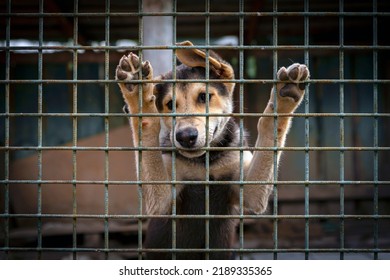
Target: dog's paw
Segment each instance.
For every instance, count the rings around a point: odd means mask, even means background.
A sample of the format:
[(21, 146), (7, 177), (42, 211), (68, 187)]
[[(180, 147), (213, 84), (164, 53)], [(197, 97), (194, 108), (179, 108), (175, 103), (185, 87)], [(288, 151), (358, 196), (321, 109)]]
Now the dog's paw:
[[(138, 83), (133, 82), (131, 81), (138, 80), (151, 80), (153, 75), (153, 70), (151, 65), (148, 61), (142, 62), (137, 55), (130, 52), (128, 56), (124, 55), (121, 59), (116, 69), (116, 73), (115, 77), (118, 82), (122, 85), (130, 92), (138, 92)], [(150, 82), (143, 84), (143, 92), (147, 88), (151, 86)], [(142, 74), (142, 77), (139, 75)]]
[(306, 65), (297, 63), (290, 65), (287, 69), (284, 67), (280, 68), (277, 74), (277, 78), (285, 85), (279, 91), (280, 96), (293, 98), (295, 102), (298, 102), (301, 98), (304, 92), (305, 86), (304, 82), (307, 81), (310, 76), (310, 72)]
[(303, 99), (305, 87), (305, 82), (309, 79), (310, 75), (309, 69), (303, 64), (295, 63), (286, 68), (282, 66), (277, 73), (277, 77), (279, 81), (277, 85), (278, 95), (278, 107), (280, 104), (279, 112), (289, 112), (295, 110), (295, 109)]

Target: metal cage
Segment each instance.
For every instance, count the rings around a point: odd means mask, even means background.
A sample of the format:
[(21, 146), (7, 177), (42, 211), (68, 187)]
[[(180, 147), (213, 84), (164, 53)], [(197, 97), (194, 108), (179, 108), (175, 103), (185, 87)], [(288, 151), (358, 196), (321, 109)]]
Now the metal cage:
[[(128, 165), (134, 152), (139, 151), (138, 173), (143, 151), (164, 149), (173, 153), (172, 196), (176, 196), (175, 185), (203, 183), (207, 185), (227, 183), (209, 180), (208, 174), (203, 182), (180, 182), (175, 180), (175, 148), (145, 147), (135, 148), (126, 142), (114, 143), (114, 128), (124, 126), (125, 116), (121, 111), (122, 102), (114, 77), (115, 67), (124, 50), (138, 51), (140, 55), (149, 50), (163, 50), (174, 54), (179, 47), (174, 44), (180, 39), (193, 39), (197, 47), (222, 53), (228, 57), (236, 71), (235, 113), (230, 114), (238, 120), (242, 136), (245, 126), (256, 136), (256, 124), (268, 97), (255, 92), (267, 93), (275, 82), (277, 69), (293, 60), (298, 60), (312, 68), (312, 73), (304, 100), (299, 111), (293, 114), (294, 122), (290, 135), (291, 139), (284, 148), (268, 148), (276, 155), (279, 150), (285, 151), (280, 173), (267, 183), (274, 185), (270, 210), (262, 215), (249, 215), (243, 212), (242, 198), (240, 215), (217, 217), (209, 215), (190, 217), (177, 215), (174, 207), (171, 217), (175, 231), (175, 220), (183, 218), (204, 219), (207, 237), (210, 219), (239, 219), (237, 247), (222, 249), (235, 252), (238, 258), (305, 259), (328, 258), (388, 259), (390, 255), (390, 213), (389, 140), (390, 109), (389, 94), (390, 72), (386, 67), (390, 60), (390, 42), (385, 32), (390, 16), (390, 4), (386, 1), (301, 1), (268, 0), (264, 1), (238, 0), (221, 1), (209, 0), (194, 4), (186, 0), (171, 0), (171, 11), (144, 11), (145, 1), (71, 1), (39, 0), (31, 2), (7, 0), (0, 4), (2, 43), (0, 47), (2, 81), (1, 85), (0, 134), (2, 163), (0, 220), (1, 224), (0, 259), (25, 258), (113, 258), (143, 258), (144, 249), (143, 236), (148, 217), (160, 217), (145, 214), (142, 202), (144, 182), (125, 175), (112, 175), (118, 165), (113, 155), (124, 154)], [(144, 21), (152, 17), (171, 18), (172, 45), (145, 45)], [(111, 211), (120, 203), (126, 204), (127, 199), (133, 203), (132, 210)], [(57, 168), (67, 170), (67, 176), (57, 177), (52, 174)], [(173, 235), (172, 248), (163, 250), (175, 253), (191, 249), (177, 249)], [(116, 188), (131, 189), (131, 193), (113, 194)], [(89, 143), (82, 140), (97, 134), (102, 136)], [(221, 37), (233, 39), (227, 45), (215, 39)], [(255, 183), (241, 180), (232, 183), (242, 186)], [(70, 197), (70, 204), (62, 211), (65, 196)], [(97, 175), (93, 169), (95, 159), (100, 162)], [(177, 62), (173, 55), (169, 63), (174, 70)], [(244, 151), (257, 149), (240, 147), (242, 164)], [(129, 38), (135, 41), (119, 44), (119, 40)], [(141, 118), (146, 114), (139, 113), (128, 117)], [(217, 249), (209, 249), (206, 237), (205, 253)], [(89, 154), (92, 160), (81, 163)], [(207, 156), (211, 148), (205, 147)]]

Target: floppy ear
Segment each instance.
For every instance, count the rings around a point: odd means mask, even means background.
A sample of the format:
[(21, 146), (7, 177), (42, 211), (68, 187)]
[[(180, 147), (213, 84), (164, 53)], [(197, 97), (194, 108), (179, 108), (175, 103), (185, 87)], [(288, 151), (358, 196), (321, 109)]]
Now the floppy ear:
[[(182, 49), (177, 49), (176, 54), (177, 58), (184, 64), (191, 67), (202, 67), (206, 68), (206, 54), (204, 51), (197, 49), (184, 48)], [(209, 58), (209, 64), (210, 70), (214, 72), (219, 78), (224, 79), (234, 79), (234, 72), (232, 66), (220, 58), (213, 52), (210, 50), (208, 60)], [(179, 46), (194, 46), (190, 41), (186, 41), (176, 44)]]

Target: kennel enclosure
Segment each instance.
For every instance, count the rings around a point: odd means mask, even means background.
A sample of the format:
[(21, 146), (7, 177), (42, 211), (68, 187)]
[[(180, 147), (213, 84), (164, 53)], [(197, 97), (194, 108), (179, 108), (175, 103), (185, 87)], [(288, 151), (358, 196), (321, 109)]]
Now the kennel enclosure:
[[(142, 114), (132, 116), (122, 113), (123, 102), (114, 78), (115, 67), (123, 55), (132, 50), (145, 58), (156, 59), (163, 58), (161, 72), (175, 67), (176, 42), (191, 40), (198, 48), (215, 51), (232, 64), (236, 73), (235, 112), (231, 115), (238, 120), (243, 135), (245, 126), (252, 136), (250, 148), (242, 147), (239, 152), (252, 149), (257, 132), (256, 124), (265, 106), (279, 67), (301, 62), (309, 66), (311, 73), (304, 102), (295, 115), (285, 148), (270, 148), (276, 155), (279, 150), (283, 151), (280, 171), (269, 183), (274, 186), (268, 212), (258, 216), (244, 213), (231, 217), (240, 221), (234, 251), (238, 258), (368, 258), (372, 259), (389, 258), (390, 200), (389, 122), (390, 112), (389, 83), (389, 40), (385, 29), (389, 25), (390, 5), (387, 1), (335, 1), (233, 0), (225, 1), (207, 0), (195, 4), (186, 0), (156, 1), (90, 1), (86, 0), (60, 1), (55, 0), (15, 1), (7, 0), (0, 4), (1, 21), (0, 70), (1, 75), (0, 128), (1, 154), (0, 258), (142, 258), (146, 249), (142, 246), (147, 219), (142, 202), (142, 181), (137, 180), (137, 165), (133, 153), (162, 148), (158, 147), (134, 148), (126, 117), (142, 118)], [(205, 177), (205, 185), (221, 183)], [(180, 252), (173, 239), (171, 253)], [(175, 196), (175, 184), (184, 183), (172, 180), (172, 191)], [(207, 214), (201, 218), (207, 223), (212, 217)], [(237, 184), (243, 186), (251, 183), (240, 180)], [(172, 220), (183, 218), (172, 213)], [(213, 251), (205, 245), (204, 252)]]

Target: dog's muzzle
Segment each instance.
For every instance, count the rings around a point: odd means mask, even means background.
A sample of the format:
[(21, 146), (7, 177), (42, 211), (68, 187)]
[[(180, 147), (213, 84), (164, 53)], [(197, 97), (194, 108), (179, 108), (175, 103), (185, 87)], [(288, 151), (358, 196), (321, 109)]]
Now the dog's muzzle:
[(190, 127), (186, 127), (188, 128), (181, 129), (176, 132), (175, 138), (182, 148), (190, 149), (194, 147), (197, 141), (198, 135), (198, 131), (196, 128)]

